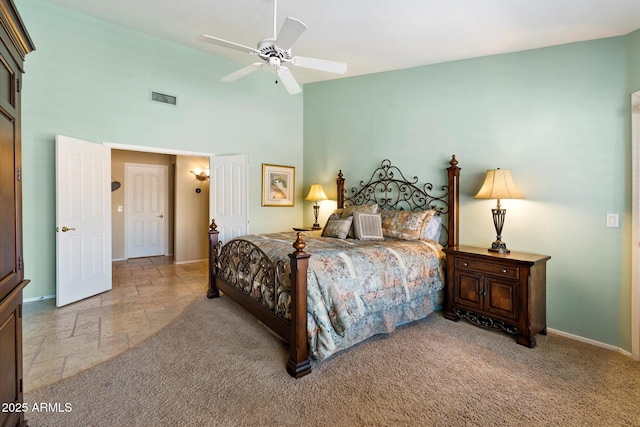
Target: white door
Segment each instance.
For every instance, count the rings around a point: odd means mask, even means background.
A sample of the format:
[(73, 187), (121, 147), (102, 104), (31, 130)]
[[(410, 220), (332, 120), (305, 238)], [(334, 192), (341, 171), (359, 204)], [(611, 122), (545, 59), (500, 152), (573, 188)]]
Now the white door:
[(631, 94), (632, 146), (632, 168), (633, 172), (632, 189), (632, 250), (631, 248), (632, 258), (631, 320), (632, 346), (632, 357), (636, 360), (640, 360), (640, 90)]
[(210, 190), (210, 215), (216, 222), (220, 234), (218, 239), (224, 243), (234, 238), (248, 233), (248, 159), (246, 155), (232, 155), (230, 156), (212, 156), (210, 163), (210, 177), (211, 181)]
[(127, 254), (127, 258), (133, 258), (164, 255), (167, 238), (167, 221), (166, 216), (168, 167), (163, 165), (125, 163), (125, 235)]
[(110, 149), (102, 145), (63, 136), (56, 135), (56, 303), (58, 307), (110, 290), (112, 286), (111, 247), (110, 170), (111, 166)]

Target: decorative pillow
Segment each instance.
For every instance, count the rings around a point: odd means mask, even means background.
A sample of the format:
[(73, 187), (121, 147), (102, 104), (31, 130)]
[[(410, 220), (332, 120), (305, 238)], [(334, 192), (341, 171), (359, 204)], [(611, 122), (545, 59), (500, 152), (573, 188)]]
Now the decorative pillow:
[(424, 235), (425, 221), (428, 217), (432, 217), (435, 211), (405, 211), (381, 210), (383, 234), (386, 237), (391, 237), (404, 240), (418, 240)]
[(322, 233), (322, 237), (332, 237), (342, 239), (346, 238), (351, 227), (353, 219), (352, 215), (351, 217), (335, 219), (329, 219)]
[(382, 230), (381, 214), (368, 214), (356, 211), (353, 214), (353, 225), (355, 238), (361, 240), (383, 240), (384, 238)]
[(368, 204), (366, 205), (353, 205), (343, 209), (341, 215), (344, 218), (350, 216), (352, 216), (355, 211), (359, 212), (372, 214), (377, 212), (378, 206), (377, 204)]
[[(356, 205), (350, 206), (344, 209), (341, 214), (342, 218), (345, 218), (353, 215), (354, 212), (358, 212), (370, 214), (376, 213), (378, 208), (378, 204), (370, 204), (366, 205)], [(355, 237), (353, 225), (349, 231), (348, 237), (354, 238)]]
[(439, 243), (441, 233), (442, 217), (434, 214), (430, 220), (426, 221), (426, 225), (424, 228), (423, 238), (433, 240)]
[(338, 209), (331, 214), (329, 216), (327, 219), (327, 221), (323, 227), (323, 231), (322, 231), (321, 235), (324, 235), (324, 230), (325, 230), (327, 226), (329, 221), (335, 219), (340, 219), (342, 218), (341, 214), (343, 210), (344, 209)]

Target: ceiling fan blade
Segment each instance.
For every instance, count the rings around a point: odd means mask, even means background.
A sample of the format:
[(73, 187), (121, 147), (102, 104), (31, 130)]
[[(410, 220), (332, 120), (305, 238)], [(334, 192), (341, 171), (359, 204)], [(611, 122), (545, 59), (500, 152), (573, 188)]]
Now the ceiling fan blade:
[(277, 36), (275, 43), (277, 47), (286, 51), (290, 49), (293, 44), (300, 36), (305, 30), (307, 26), (299, 20), (295, 18), (287, 17), (281, 29)]
[(347, 63), (321, 59), (295, 56), (296, 57), (291, 58), (291, 63), (296, 66), (339, 74), (344, 74), (347, 70)]
[(240, 51), (253, 54), (257, 54), (258, 52), (256, 49), (236, 43), (214, 37), (206, 35), (199, 35), (197, 38), (198, 40), (220, 46)]
[(265, 62), (256, 62), (240, 69), (220, 79), (225, 82), (232, 82), (253, 72), (257, 70), (265, 64)]
[(301, 88), (295, 79), (293, 75), (287, 67), (282, 66), (277, 68), (277, 75), (280, 80), (285, 87), (289, 94), (293, 95), (301, 92), (302, 90)]

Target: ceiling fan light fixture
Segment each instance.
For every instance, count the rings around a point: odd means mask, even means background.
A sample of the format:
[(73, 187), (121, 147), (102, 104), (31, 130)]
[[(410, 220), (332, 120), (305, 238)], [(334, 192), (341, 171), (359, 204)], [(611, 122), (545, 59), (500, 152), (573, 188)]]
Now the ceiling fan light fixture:
[(274, 68), (277, 68), (281, 66), (281, 62), (280, 58), (276, 57), (270, 57), (269, 60), (269, 65)]

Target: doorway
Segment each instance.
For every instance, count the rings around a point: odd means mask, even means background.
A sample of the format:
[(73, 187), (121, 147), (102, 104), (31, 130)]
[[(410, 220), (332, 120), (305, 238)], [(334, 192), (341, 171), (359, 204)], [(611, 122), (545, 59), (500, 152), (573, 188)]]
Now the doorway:
[[(71, 140), (75, 143), (74, 156), (79, 158), (85, 150), (93, 151), (97, 147), (101, 147), (100, 161), (107, 165), (111, 163), (111, 154), (114, 149), (135, 152), (144, 152), (146, 157), (152, 153), (168, 155), (174, 159), (181, 156), (199, 156), (206, 168), (211, 168), (213, 154), (188, 152), (177, 150), (109, 143), (97, 144), (58, 135), (57, 139)], [(243, 219), (238, 229), (241, 234), (246, 234), (248, 227), (248, 156), (217, 156), (216, 161), (227, 163), (238, 172), (231, 175), (240, 179), (241, 184), (236, 187), (244, 190), (228, 200), (234, 201), (230, 205), (235, 208), (226, 222), (230, 222), (232, 217), (238, 216)], [(216, 172), (211, 179), (213, 183), (203, 192), (201, 188), (195, 188), (195, 194), (203, 194), (203, 200), (206, 196), (211, 203), (204, 203), (202, 227), (205, 231), (213, 212), (220, 212), (220, 207), (227, 206), (227, 188), (221, 185), (226, 182), (226, 174)], [(108, 248), (103, 245), (83, 245), (83, 251), (89, 256), (99, 256), (105, 266), (115, 260), (110, 246), (113, 240), (111, 223), (109, 219), (102, 229), (105, 237), (104, 241), (109, 243)], [(112, 204), (113, 196), (104, 192), (85, 192), (93, 197), (89, 205), (105, 207), (103, 217), (110, 219), (112, 210), (120, 213), (120, 206)], [(65, 262), (65, 257), (56, 256), (56, 293), (61, 289), (66, 290), (69, 286), (68, 281), (60, 281), (61, 271), (70, 264)], [(174, 165), (173, 172), (168, 175), (178, 177), (184, 181), (189, 180), (192, 184), (202, 181), (196, 177), (195, 168), (179, 173)], [(104, 183), (100, 188), (111, 188), (117, 191), (122, 184), (112, 177), (109, 186), (109, 166), (102, 168), (101, 178)], [(208, 250), (207, 236), (195, 221), (183, 220), (184, 224), (192, 224), (198, 239), (202, 236), (206, 253)], [(69, 219), (69, 224), (65, 224), (66, 231), (75, 231), (79, 234), (84, 231), (77, 229), (76, 224)], [(56, 220), (58, 227), (63, 228), (60, 222), (68, 219), (61, 216), (56, 208)], [(105, 283), (111, 283), (111, 268), (105, 268)], [(67, 194), (72, 190), (57, 187), (57, 197), (61, 194)], [(90, 176), (87, 180), (73, 178), (70, 182), (97, 181)], [(56, 173), (69, 169), (57, 162)], [(61, 254), (58, 245), (62, 234), (57, 232), (57, 255)], [(85, 295), (65, 303), (70, 303), (90, 296)], [(240, 163), (234, 164), (232, 158), (241, 158)], [(185, 238), (189, 243), (187, 247), (192, 248), (191, 239)], [(218, 197), (211, 197), (214, 193)], [(70, 265), (78, 267), (75, 263)], [(222, 206), (221, 201), (225, 202)]]
[[(171, 152), (149, 152), (137, 151), (138, 147), (111, 147), (112, 179), (122, 186), (111, 193), (111, 206), (113, 222), (113, 261), (120, 261), (133, 258), (162, 255), (173, 256), (176, 264), (183, 264), (208, 258), (207, 236), (206, 231), (210, 222), (209, 213), (210, 188), (208, 179), (198, 180), (192, 171), (199, 169), (204, 170), (209, 168), (210, 156), (196, 156)], [(166, 193), (165, 208), (162, 201), (153, 201), (159, 197), (149, 193)], [(166, 187), (162, 176), (163, 170), (167, 172)], [(165, 233), (166, 237), (163, 244), (160, 232)]]
[[(129, 252), (127, 235), (133, 235), (132, 230), (127, 230), (126, 218), (130, 218), (131, 210), (137, 210), (131, 200), (127, 200), (127, 196), (132, 199), (136, 198), (130, 184), (134, 182), (131, 177), (127, 177), (126, 165), (138, 165), (144, 171), (146, 167), (153, 169), (166, 169), (167, 173), (166, 182), (163, 189), (159, 189), (164, 196), (164, 211), (153, 216), (164, 216), (156, 221), (162, 221), (163, 231), (164, 241), (157, 246), (154, 255), (168, 255), (173, 253), (174, 239), (174, 217), (173, 213), (175, 204), (174, 180), (175, 172), (175, 156), (159, 153), (148, 153), (131, 150), (114, 149), (110, 148), (111, 164), (111, 179), (118, 184), (112, 188), (110, 204), (112, 223), (112, 261), (119, 261), (146, 255), (142, 253), (136, 254), (135, 250)], [(143, 187), (150, 186), (149, 177), (141, 176), (138, 184)], [(148, 191), (144, 189), (138, 191)]]

